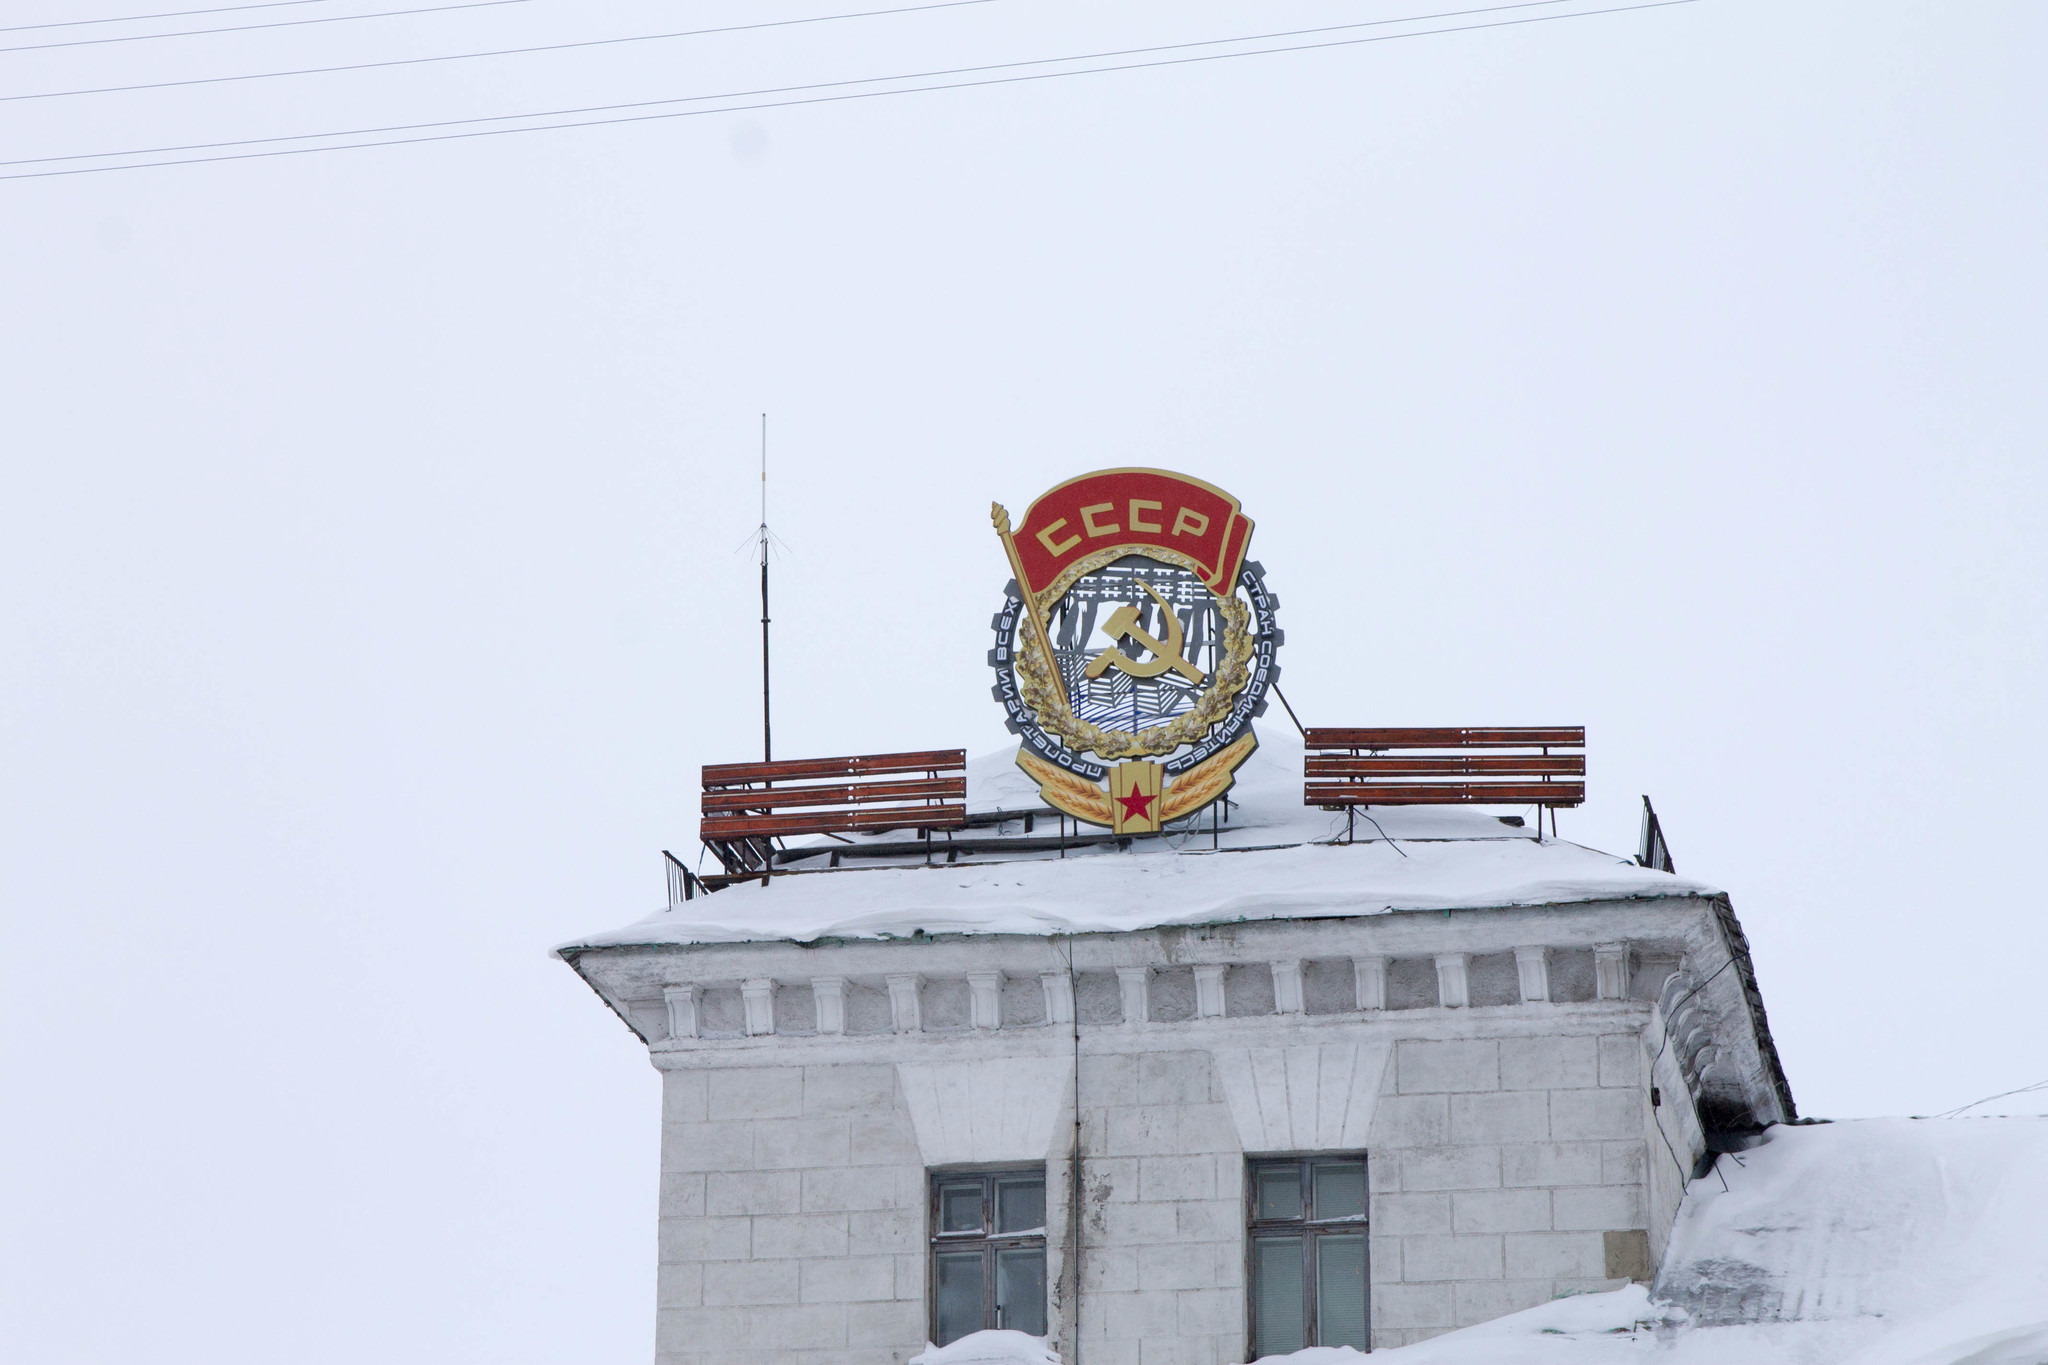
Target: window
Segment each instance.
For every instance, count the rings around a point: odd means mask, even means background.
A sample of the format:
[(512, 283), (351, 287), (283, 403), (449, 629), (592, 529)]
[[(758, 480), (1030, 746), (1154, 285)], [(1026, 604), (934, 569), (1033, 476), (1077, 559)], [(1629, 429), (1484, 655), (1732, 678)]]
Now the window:
[(1040, 1337), (1046, 1334), (1047, 1300), (1046, 1291), (1045, 1174), (1040, 1170), (934, 1174), (931, 1184), (931, 1340), (941, 1347), (982, 1329), (1013, 1329)]
[(1361, 1157), (1258, 1159), (1248, 1163), (1248, 1199), (1251, 1359), (1296, 1351), (1309, 1346), (1348, 1346), (1368, 1350), (1367, 1191), (1365, 1160)]

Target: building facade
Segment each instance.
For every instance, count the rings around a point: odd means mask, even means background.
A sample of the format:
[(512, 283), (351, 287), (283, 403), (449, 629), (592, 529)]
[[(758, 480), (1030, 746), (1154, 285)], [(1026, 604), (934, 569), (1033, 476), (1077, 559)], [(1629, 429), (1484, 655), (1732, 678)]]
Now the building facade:
[[(1067, 1361), (1230, 1363), (1362, 1329), (1373, 1347), (1403, 1344), (1579, 1291), (1650, 1279), (1687, 1179), (1703, 1154), (1746, 1131), (1793, 1117), (1738, 929), (1725, 896), (1618, 860), (1576, 867), (1586, 898), (1512, 904), (1514, 887), (1344, 914), (1349, 904), (1389, 900), (1369, 884), (1393, 857), (1384, 843), (1235, 852), (1111, 852), (1087, 858), (840, 873), (734, 889), (561, 952), (645, 1042), (664, 1082), (658, 1358), (661, 1362), (902, 1362), (935, 1339), (970, 1288), (988, 1309), (975, 1323), (1047, 1334)], [(1279, 900), (1329, 887), (1321, 913), (1090, 932), (1079, 912), (1058, 933), (965, 932), (1006, 882), (1021, 902), (1074, 904), (1072, 886), (1227, 876), (1276, 886)], [(1314, 1225), (1260, 1217), (1258, 1175), (1274, 1163), (1361, 1165), (1368, 1196)], [(888, 924), (856, 937), (706, 942), (734, 931), (689, 921), (708, 906), (767, 924), (829, 905), (834, 889), (896, 903)], [(1456, 882), (1463, 863), (1597, 861), (1556, 841), (1436, 838), (1409, 846), (1432, 880)], [(1032, 1223), (1000, 1225), (999, 1209), (948, 1229), (939, 1195), (950, 1178), (1036, 1180), (1042, 1190)], [(1318, 1284), (1317, 1246), (1330, 1243), (1328, 1283)]]
[[(1165, 471), (1119, 468), (1067, 480), (1036, 500), (1017, 525), (991, 509), (1013, 577), (994, 620), (994, 694), (1021, 746), (968, 764), (960, 750), (706, 767), (701, 836), (724, 870), (703, 882), (673, 862), (668, 910), (557, 950), (644, 1043), (663, 1080), (658, 1357), (662, 1365), (902, 1365), (923, 1348), (994, 1328), (1048, 1339), (1070, 1365), (1226, 1365), (1318, 1345), (1399, 1346), (1570, 1294), (1652, 1278), (1686, 1184), (1704, 1155), (1795, 1114), (1728, 897), (1673, 873), (1656, 837), (1631, 861), (1556, 839), (1556, 811), (1584, 799), (1582, 729), (1300, 731), (1303, 745), (1253, 728), (1278, 677), (1278, 601), (1246, 554), (1253, 523), (1221, 489)], [(1535, 807), (1536, 823), (1478, 808)]]

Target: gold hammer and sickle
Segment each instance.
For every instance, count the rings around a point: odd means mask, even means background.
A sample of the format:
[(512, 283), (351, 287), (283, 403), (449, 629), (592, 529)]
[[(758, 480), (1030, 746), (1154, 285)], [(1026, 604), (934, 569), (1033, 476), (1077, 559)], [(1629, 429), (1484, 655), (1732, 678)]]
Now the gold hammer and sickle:
[[(1156, 677), (1171, 668), (1196, 684), (1204, 681), (1205, 673), (1181, 656), (1185, 634), (1183, 625), (1169, 603), (1150, 584), (1140, 580), (1140, 585), (1158, 602), (1168, 626), (1168, 639), (1163, 643), (1138, 627), (1139, 609), (1133, 605), (1120, 605), (1101, 628), (1115, 643), (1092, 659), (1083, 671), (1086, 678), (1097, 679), (1111, 666), (1136, 678)], [(1149, 661), (1134, 661), (1117, 647), (1127, 635), (1155, 656)]]

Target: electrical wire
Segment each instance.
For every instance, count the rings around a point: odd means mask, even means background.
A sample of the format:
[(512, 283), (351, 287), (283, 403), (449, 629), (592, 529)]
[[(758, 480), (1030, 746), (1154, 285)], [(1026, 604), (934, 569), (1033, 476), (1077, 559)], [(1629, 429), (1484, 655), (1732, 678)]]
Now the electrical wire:
[[(997, 0), (935, 0), (931, 3), (859, 12), (821, 15), (664, 33), (633, 35), (511, 48), (296, 69), (60, 91), (37, 92), (0, 96), (4, 102), (133, 92), (360, 71), (449, 62), (535, 54), (754, 31), (852, 19), (861, 19), (993, 3)], [(527, 3), (531, 0), (481, 0), (485, 4)], [(37, 50), (33, 48), (0, 48), (0, 52)], [(434, 12), (423, 10), (390, 12), (396, 14)], [(1563, 0), (1538, 0), (1542, 3), (1559, 3)], [(321, 19), (294, 22), (328, 22)]]
[[(526, 112), (519, 114), (446, 120), (295, 135), (164, 146), (107, 153), (89, 153), (0, 161), (0, 166), (42, 164), (64, 161), (92, 160), (115, 156), (138, 156), (333, 138), (377, 136), (487, 123), (600, 114), (674, 104), (783, 95), (849, 86), (934, 78), (1164, 52), (1352, 30), (1361, 27), (1377, 27), (1557, 5), (1568, 0), (1518, 0), (1512, 3), (1487, 7), (1284, 32), (1197, 41), (1094, 53), (874, 77), (727, 92), (703, 95)], [(1, 101), (37, 96), (0, 96)], [(1691, 0), (1666, 0), (1672, 4)], [(1284, 694), (1280, 694), (1283, 706), (1287, 706)]]
[[(0, 181), (223, 162), (459, 140), (512, 134), (628, 124), (724, 113), (745, 112), (1030, 82), (1066, 77), (1163, 68), (1256, 56), (1277, 55), (1650, 10), (1692, 4), (1700, 0), (1645, 0), (1641, 3), (1392, 34), (1383, 34), (1232, 52), (1204, 54), (1106, 66), (778, 100), (697, 110), (681, 110), (492, 129), (481, 129), (309, 147), (281, 148), (105, 166), (71, 167), (0, 175)], [(394, 126), (389, 128), (239, 140), (230, 142), (1, 161), (0, 166), (152, 155), (173, 151), (256, 146), (273, 142), (358, 136), (527, 118), (542, 118), (609, 109), (638, 108), (810, 90), (1095, 59), (1126, 54), (1107, 52), (909, 75), (817, 83), (769, 91), (683, 97), (573, 110)], [(1126, 50), (1139, 53), (1262, 40), (1254, 36)], [(1375, 23), (1417, 22), (1437, 15)], [(1526, 6), (1497, 6), (1479, 13)]]
[(1934, 1116), (1943, 1119), (1960, 1117), (1970, 1109), (2002, 1099), (2036, 1092), (2048, 1089), (2048, 1079), (2011, 1090), (1983, 1098)]
[(1274, 693), (1278, 697), (1290, 719), (1295, 725), (1305, 742), (1307, 738), (1307, 732), (1276, 682), (1273, 686)]
[[(302, 26), (394, 17), (402, 17), (528, 3), (532, 0), (466, 0), (460, 3), (364, 14), (335, 15), (215, 28), (68, 40), (0, 48), (0, 53), (35, 51), (162, 39), (238, 33)], [(82, 21), (81, 23), (128, 22), (120, 20)], [(14, 32), (18, 29), (0, 29), (0, 32)], [(140, 16), (146, 18), (183, 16)], [(194, 15), (210, 11), (194, 11)]]
[[(1078, 987), (1073, 936), (1071, 932), (1063, 936), (1064, 953), (1054, 948), (1056, 959), (1063, 956), (1067, 979), (1067, 1005), (1070, 1015), (1071, 1049), (1071, 1098), (1074, 1116), (1069, 1177), (1068, 1236), (1070, 1265), (1062, 1267), (1062, 1280), (1072, 1273), (1076, 1303), (1079, 1297), (1083, 1222), (1082, 1211), (1083, 1113), (1081, 1106), (1079, 1008)], [(1079, 1362), (1079, 1334), (1076, 1330), (1070, 1339), (1075, 1343), (1074, 1357)]]
[(1677, 1156), (1669, 1135), (1665, 1132), (1662, 1122), (1653, 1117), (1652, 1122), (1657, 1129), (1680, 1177), (1682, 1193), (1689, 1184), (1692, 1175)]
[(206, 15), (302, 6), (317, 3), (330, 3), (330, 0), (266, 0), (260, 3), (141, 15), (120, 16), (0, 27), (0, 33), (43, 30), (118, 23), (153, 21), (164, 19), (197, 17)]
[[(1649, 1079), (1654, 1088), (1656, 1079), (1656, 1070), (1670, 1041), (1675, 1017), (1690, 1000), (1709, 985), (1736, 961), (1732, 953), (1727, 961), (1678, 1000), (1663, 1021), (1663, 1038), (1649, 1068)], [(1662, 1122), (1653, 1118), (1653, 1124), (1658, 1130), (1681, 1178), (1681, 1190), (1690, 1184), (1691, 1175), (1677, 1156), (1669, 1136), (1664, 1130)], [(1687, 1098), (1697, 1126), (1704, 1137), (1705, 1126), (1688, 1086)]]
[(1670, 1040), (1672, 1024), (1680, 1010), (1695, 996), (1735, 963), (1736, 959), (1731, 955), (1723, 964), (1675, 1003), (1665, 1020), (1664, 1037), (1657, 1054), (1653, 1059), (1651, 1069), (1653, 1077), (1655, 1068), (1662, 1058)]
[[(1677, 1001), (1663, 1020), (1663, 1038), (1649, 1069), (1649, 1079), (1654, 1088), (1656, 1078), (1656, 1070), (1670, 1042), (1676, 1016), (1689, 1002), (1737, 961), (1732, 952), (1728, 959)], [(1696, 1099), (1686, 1084), (1686, 1096), (1697, 1127), (1704, 1138), (1707, 1130)], [(1662, 1122), (1657, 1120), (1656, 1124), (1675, 1163), (1679, 1164), (1668, 1135), (1663, 1133)], [(1689, 1182), (1690, 1177), (1681, 1164), (1682, 1187)]]
[(1409, 856), (1402, 850), (1398, 844), (1391, 840), (1379, 823), (1364, 807), (1357, 807), (1358, 813), (1370, 823), (1380, 835), (1382, 841), (1391, 847), (1405, 859)]

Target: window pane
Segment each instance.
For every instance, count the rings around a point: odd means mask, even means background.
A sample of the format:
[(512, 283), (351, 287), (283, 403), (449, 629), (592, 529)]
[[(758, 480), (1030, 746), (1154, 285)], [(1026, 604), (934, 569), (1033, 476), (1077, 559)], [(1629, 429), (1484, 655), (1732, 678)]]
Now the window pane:
[(983, 1184), (978, 1180), (971, 1183), (942, 1186), (939, 1194), (940, 1210), (940, 1231), (946, 1233), (979, 1231), (982, 1226)]
[(1002, 1180), (997, 1183), (997, 1231), (1004, 1233), (1031, 1231), (1043, 1228), (1045, 1224), (1045, 1184), (1043, 1179), (1029, 1180)]
[(1254, 1238), (1252, 1274), (1252, 1308), (1254, 1323), (1254, 1356), (1284, 1354), (1302, 1349), (1306, 1344), (1303, 1273), (1303, 1240), (1300, 1235)]
[(1366, 1184), (1364, 1163), (1359, 1162), (1317, 1163), (1313, 1168), (1313, 1217), (1318, 1220), (1363, 1217), (1366, 1212)]
[(1326, 1347), (1344, 1345), (1366, 1350), (1366, 1238), (1361, 1234), (1323, 1235), (1316, 1239), (1317, 1280), (1316, 1287), (1317, 1345)]
[(1261, 1167), (1256, 1173), (1256, 1194), (1257, 1216), (1261, 1219), (1279, 1218), (1288, 1219), (1300, 1218), (1304, 1211), (1299, 1166)]
[(1000, 1249), (997, 1253), (997, 1327), (1021, 1331), (1034, 1336), (1046, 1335), (1046, 1255), (1043, 1247)]
[(943, 1253), (936, 1256), (935, 1294), (936, 1344), (942, 1346), (984, 1328), (984, 1256), (978, 1251)]

